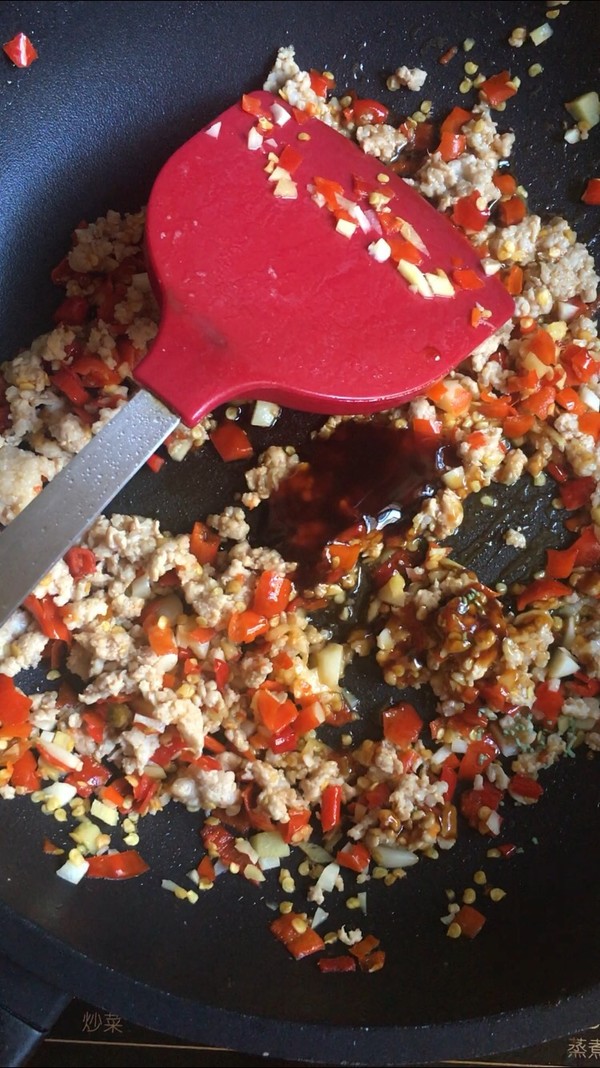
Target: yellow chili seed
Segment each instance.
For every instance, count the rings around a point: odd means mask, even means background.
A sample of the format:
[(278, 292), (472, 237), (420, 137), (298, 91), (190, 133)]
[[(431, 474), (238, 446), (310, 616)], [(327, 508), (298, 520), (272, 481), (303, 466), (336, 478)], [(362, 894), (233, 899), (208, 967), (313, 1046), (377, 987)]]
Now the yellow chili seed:
[(454, 939), (461, 937), (462, 931), (460, 926), (457, 922), (452, 922), (447, 929), (447, 936)]
[(467, 888), (464, 892), (462, 897), (463, 903), (468, 904), (473, 904), (476, 899), (476, 891), (472, 888)]
[(506, 891), (500, 888), (494, 887), (490, 892), (490, 898), (493, 902), (497, 902), (503, 899), (506, 895)]
[(479, 870), (474, 873), (473, 880), (477, 885), (485, 885), (487, 879), (484, 871)]
[(473, 82), (468, 78), (464, 78), (461, 82), (459, 86), (459, 92), (464, 95), (468, 93), (473, 87)]

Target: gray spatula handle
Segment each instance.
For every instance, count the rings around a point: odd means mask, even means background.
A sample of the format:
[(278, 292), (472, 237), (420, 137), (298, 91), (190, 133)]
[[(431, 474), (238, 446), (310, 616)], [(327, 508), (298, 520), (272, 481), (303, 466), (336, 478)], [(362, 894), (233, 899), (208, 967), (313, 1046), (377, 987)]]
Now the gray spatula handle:
[(179, 418), (146, 390), (140, 390), (9, 525), (0, 535), (0, 627), (41, 579), (72, 545), (78, 542), (93, 521), (178, 424)]

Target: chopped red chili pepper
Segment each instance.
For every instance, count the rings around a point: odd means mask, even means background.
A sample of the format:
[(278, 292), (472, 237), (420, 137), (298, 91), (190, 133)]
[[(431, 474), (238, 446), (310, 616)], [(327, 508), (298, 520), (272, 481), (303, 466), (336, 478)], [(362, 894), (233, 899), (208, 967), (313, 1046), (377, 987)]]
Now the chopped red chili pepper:
[(24, 33), (19, 32), (9, 41), (3, 44), (3, 50), (14, 65), (20, 68), (28, 68), (38, 57), (38, 53), (31, 41)]
[(405, 702), (383, 711), (383, 733), (385, 738), (401, 749), (408, 748), (419, 736), (424, 724), (422, 719), (417, 712), (413, 705)]
[(126, 879), (138, 876), (149, 870), (149, 866), (135, 849), (122, 852), (93, 856), (88, 859), (89, 866), (86, 875), (91, 878)]
[(341, 817), (342, 786), (338, 784), (330, 784), (324, 789), (321, 800), (321, 813), (320, 818), (323, 831), (326, 834), (340, 824)]
[(73, 547), (67, 551), (64, 558), (71, 575), (76, 580), (80, 578), (93, 573), (96, 569), (96, 558), (94, 553), (90, 548), (81, 547)]
[(226, 462), (230, 462), (248, 458), (253, 455), (254, 450), (246, 432), (235, 422), (227, 419), (209, 434), (210, 439), (222, 459)]
[(582, 202), (588, 205), (600, 206), (600, 178), (590, 178), (587, 183), (584, 191), (581, 197)]

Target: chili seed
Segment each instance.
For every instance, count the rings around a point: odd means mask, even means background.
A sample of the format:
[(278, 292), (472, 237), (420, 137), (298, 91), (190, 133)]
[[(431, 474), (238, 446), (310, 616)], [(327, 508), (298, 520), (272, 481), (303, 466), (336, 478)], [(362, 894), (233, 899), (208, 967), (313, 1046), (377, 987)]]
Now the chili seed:
[(477, 73), (478, 69), (478, 64), (471, 61), (467, 61), (464, 65), (465, 74), (469, 75), (473, 75)]
[(461, 936), (462, 932), (460, 925), (456, 922), (452, 922), (448, 927), (447, 932), (447, 936), (451, 938), (456, 939)]
[(473, 880), (477, 885), (485, 885), (487, 879), (484, 871), (479, 870), (474, 873)]
[(475, 40), (469, 37), (464, 40), (462, 46), (464, 51), (467, 52), (471, 51), (475, 44)]
[(468, 904), (473, 904), (476, 899), (476, 891), (472, 888), (467, 888), (464, 892), (462, 897), (463, 903)]
[(304, 131), (301, 131), (298, 135), (298, 140), (305, 141), (309, 141), (311, 140), (311, 136), (308, 132)]
[(542, 65), (538, 63), (535, 63), (528, 68), (528, 75), (531, 77), (535, 77), (539, 75), (544, 69)]
[(473, 82), (468, 78), (464, 78), (461, 82), (459, 86), (459, 92), (464, 95), (468, 93), (473, 87)]
[(292, 911), (293, 907), (293, 903), (289, 900), (285, 900), (280, 903), (279, 908), (280, 913), (284, 915), (288, 914)]
[(346, 907), (352, 910), (360, 908), (360, 901), (358, 897), (354, 896), (347, 899), (346, 902)]
[(498, 887), (494, 887), (490, 892), (489, 897), (493, 902), (497, 902), (503, 899), (506, 895), (506, 891)]
[(299, 934), (305, 933), (308, 928), (308, 924), (304, 918), (300, 916), (296, 916), (291, 922), (291, 925), (295, 931)]

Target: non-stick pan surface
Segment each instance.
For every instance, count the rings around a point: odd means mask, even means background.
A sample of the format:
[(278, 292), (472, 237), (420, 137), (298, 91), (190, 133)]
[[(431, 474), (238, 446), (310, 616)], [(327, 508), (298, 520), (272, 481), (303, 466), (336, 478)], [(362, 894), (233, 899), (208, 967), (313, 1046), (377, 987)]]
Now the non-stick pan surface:
[[(369, 922), (387, 950), (386, 968), (373, 975), (322, 976), (310, 962), (295, 963), (268, 932), (270, 893), (227, 876), (193, 908), (161, 890), (161, 877), (181, 879), (197, 858), (199, 819), (176, 806), (143, 823), (140, 848), (152, 867), (148, 876), (128, 883), (63, 883), (40, 848), (48, 821), (27, 799), (0, 805), (0, 944), (8, 956), (55, 986), (156, 1029), (247, 1051), (323, 1063), (396, 1064), (501, 1051), (597, 1022), (600, 1005), (600, 929), (597, 899), (600, 857), (597, 823), (600, 796), (597, 763), (581, 755), (545, 775), (548, 789), (539, 805), (518, 811), (507, 833), (524, 850), (509, 861), (486, 860), (488, 841), (468, 832), (438, 862), (424, 860), (392, 889), (369, 884)], [(562, 8), (549, 42), (513, 51), (506, 42), (514, 26), (535, 27), (546, 19), (544, 3), (305, 2), (5, 3), (0, 8), (1, 41), (22, 30), (33, 38), (41, 56), (30, 70), (18, 71), (3, 60), (0, 66), (0, 359), (8, 358), (46, 327), (59, 298), (47, 279), (51, 268), (64, 254), (73, 225), (111, 209), (133, 209), (143, 204), (160, 165), (179, 144), (238, 95), (260, 84), (280, 44), (295, 43), (300, 64), (335, 71), (338, 84), (384, 100), (401, 116), (429, 97), (438, 116), (465, 99), (458, 93), (465, 53), (443, 66), (437, 61), (449, 46), (474, 37), (473, 56), (487, 74), (506, 68), (522, 76), (523, 88), (499, 121), (516, 129), (515, 168), (535, 211), (565, 213), (585, 241), (594, 236), (598, 209), (585, 209), (578, 199), (585, 179), (598, 172), (598, 130), (577, 147), (563, 141), (564, 101), (598, 86), (600, 27), (596, 4), (574, 2)], [(223, 507), (242, 486), (243, 474), (218, 462), (208, 449), (158, 473), (141, 472), (115, 503), (116, 510), (156, 516), (172, 531), (187, 530), (194, 519)], [(492, 537), (501, 512), (525, 529), (531, 543), (530, 569), (537, 567), (552, 539), (552, 485), (545, 490), (494, 491), (496, 510), (473, 504), (456, 550), (457, 558), (477, 567), (485, 581), (520, 577), (513, 564), (517, 553)], [(507, 890), (476, 942), (447, 939), (439, 919), (446, 910), (445, 888), (463, 889), (482, 866), (492, 881)], [(316, 418), (288, 414), (273, 431), (254, 434), (255, 445), (304, 441)], [(427, 69), (429, 77), (422, 94), (388, 94), (384, 76), (402, 63)], [(392, 692), (366, 670), (350, 680), (373, 713), (388, 703)], [(36, 1023), (40, 994), (11, 1008)], [(526, 74), (534, 61), (545, 68), (536, 80)], [(339, 923), (353, 920), (341, 903)]]

